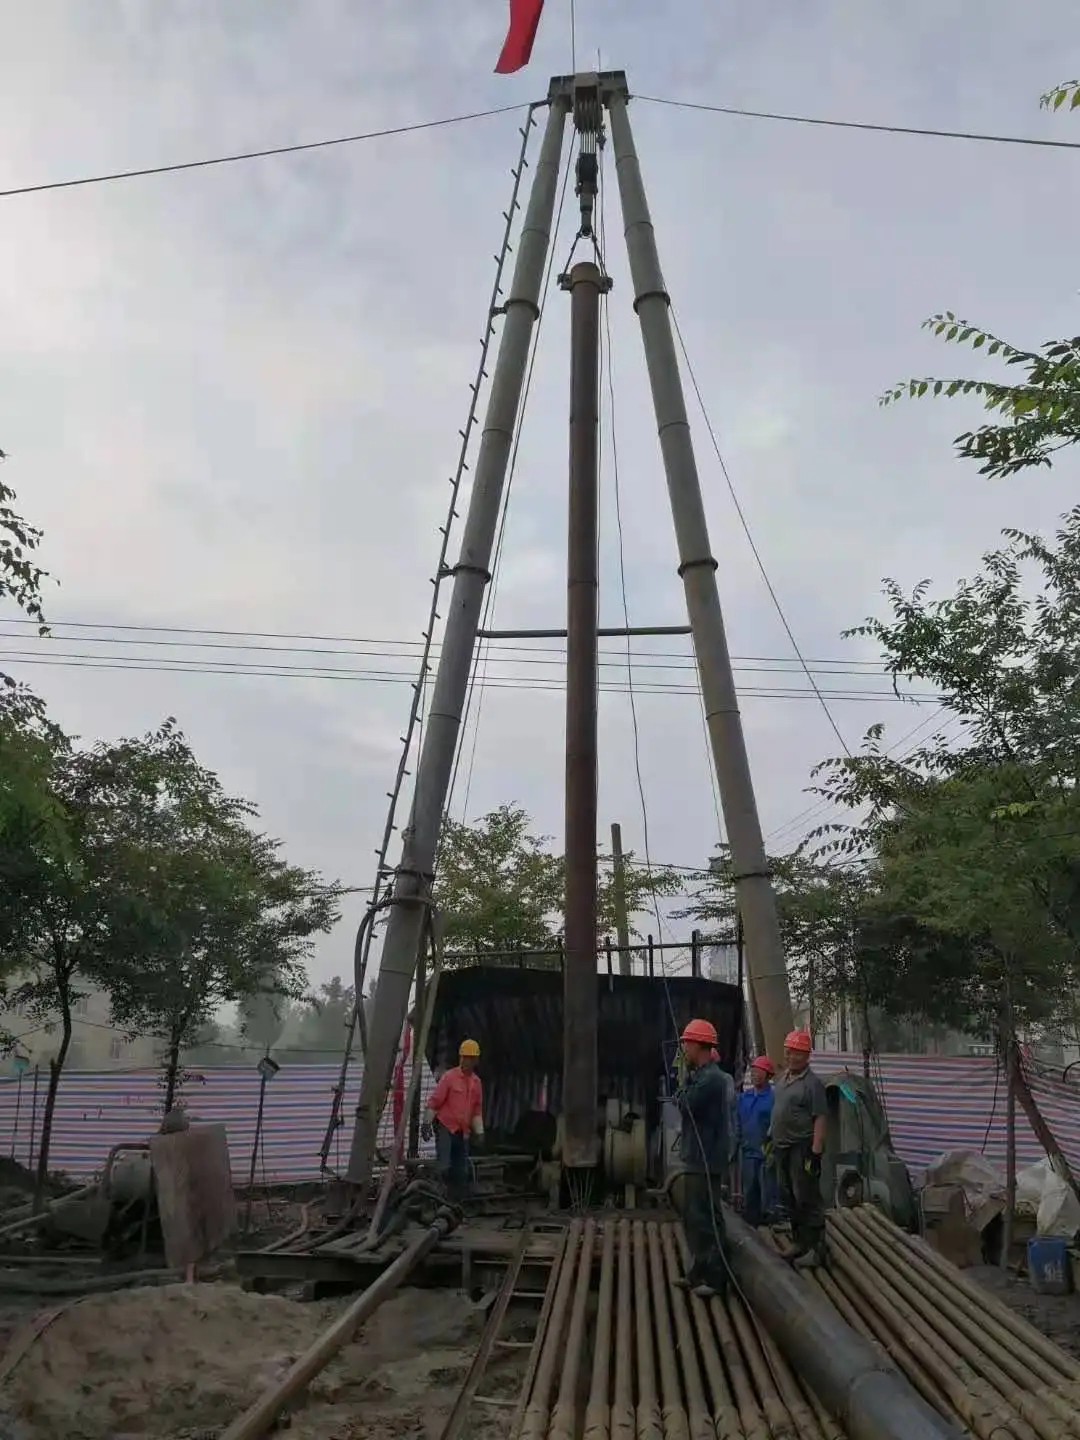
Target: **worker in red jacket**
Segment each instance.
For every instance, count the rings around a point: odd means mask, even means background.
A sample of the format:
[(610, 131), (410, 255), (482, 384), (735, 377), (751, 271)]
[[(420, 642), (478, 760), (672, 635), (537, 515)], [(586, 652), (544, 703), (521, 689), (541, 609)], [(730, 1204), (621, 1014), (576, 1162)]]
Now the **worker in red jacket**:
[(460, 1198), (467, 1190), (470, 1178), (470, 1143), (483, 1143), (484, 1136), (482, 1083), (476, 1071), (481, 1049), (475, 1040), (465, 1038), (460, 1045), (458, 1066), (446, 1071), (437, 1084), (427, 1103), (431, 1117), (422, 1128), (423, 1139), (430, 1140), (434, 1130), (438, 1169), (451, 1193)]

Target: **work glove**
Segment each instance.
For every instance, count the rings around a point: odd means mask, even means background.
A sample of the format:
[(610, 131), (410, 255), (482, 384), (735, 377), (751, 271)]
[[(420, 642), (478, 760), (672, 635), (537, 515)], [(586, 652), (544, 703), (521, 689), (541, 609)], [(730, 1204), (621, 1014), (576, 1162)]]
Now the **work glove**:
[(811, 1152), (807, 1157), (804, 1163), (804, 1168), (807, 1175), (816, 1180), (820, 1180), (822, 1168), (822, 1155)]
[(425, 1143), (430, 1142), (433, 1137), (433, 1129), (432, 1124), (428, 1121), (424, 1121), (421, 1127), (421, 1137)]

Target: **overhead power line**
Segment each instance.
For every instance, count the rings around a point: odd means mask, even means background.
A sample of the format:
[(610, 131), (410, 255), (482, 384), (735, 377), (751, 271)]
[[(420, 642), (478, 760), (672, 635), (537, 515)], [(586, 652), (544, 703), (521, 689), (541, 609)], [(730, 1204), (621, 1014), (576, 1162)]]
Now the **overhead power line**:
[[(175, 674), (333, 681), (378, 684), (416, 684), (415, 674), (403, 671), (293, 665), (275, 666), (245, 662), (181, 661), (163, 663), (137, 656), (124, 656), (110, 661), (79, 652), (58, 652), (51, 656), (42, 656), (23, 651), (0, 651), (0, 664)], [(821, 692), (838, 699), (868, 702), (907, 703), (940, 703), (940, 697), (929, 692), (900, 692), (855, 687)], [(513, 675), (478, 681), (478, 688), (563, 693), (564, 681), (556, 676), (535, 678)], [(817, 692), (805, 687), (741, 687), (741, 695), (757, 698), (821, 698)], [(698, 685), (659, 681), (634, 684), (638, 693), (699, 696)], [(612, 693), (627, 693), (628, 687), (606, 682), (599, 689)]]
[[(423, 648), (424, 641), (395, 637), (373, 637), (211, 629), (142, 625), (121, 625), (87, 622), (53, 622), (49, 636), (42, 638), (41, 645), (64, 639), (83, 644), (306, 655), (352, 656), (360, 658), (395, 658), (415, 660), (414, 651)], [(483, 641), (493, 664), (563, 665), (565, 654), (565, 647), (492, 641)], [(847, 657), (819, 658), (808, 658), (805, 663), (827, 674), (872, 676), (885, 673), (880, 661)], [(646, 668), (662, 669), (697, 668), (692, 651), (633, 649), (629, 653)], [(737, 668), (762, 665), (802, 666), (795, 656), (751, 655), (733, 656)], [(37, 627), (37, 621), (0, 620), (0, 639), (23, 640), (26, 630), (5, 630), (2, 626)], [(172, 635), (233, 637), (242, 643), (199, 639), (123, 638), (128, 633), (153, 636)], [(613, 661), (625, 667), (627, 651), (600, 649), (601, 664)], [(331, 649), (312, 644), (292, 645), (263, 644), (263, 640), (324, 641)], [(66, 631), (106, 630), (124, 633), (63, 635)], [(370, 650), (346, 649), (341, 646), (371, 646)], [(659, 661), (684, 662), (680, 665), (652, 664)], [(432, 648), (437, 652), (440, 647), (436, 641)]]
[(519, 103), (465, 114), (325, 139), (204, 158), (189, 161), (104, 173), (58, 181), (44, 182), (0, 190), (0, 198), (94, 185), (114, 181), (209, 168), (222, 165), (324, 149), (436, 129), (527, 109), (527, 105)]
[(634, 100), (681, 109), (810, 126), (922, 137), (952, 139), (1006, 145), (1029, 146), (1069, 150), (1080, 150), (1080, 141), (1068, 141), (1045, 138), (950, 130), (826, 118), (751, 109), (635, 94)]

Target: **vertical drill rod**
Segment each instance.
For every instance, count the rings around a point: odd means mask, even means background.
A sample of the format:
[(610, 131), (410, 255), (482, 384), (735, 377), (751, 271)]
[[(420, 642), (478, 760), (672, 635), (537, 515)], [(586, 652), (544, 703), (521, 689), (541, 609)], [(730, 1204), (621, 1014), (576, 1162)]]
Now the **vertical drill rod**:
[(571, 294), (571, 383), (569, 473), (565, 816), (565, 958), (563, 976), (564, 1005), (564, 1164), (569, 1168), (594, 1166), (597, 1162), (597, 828), (598, 528), (598, 463), (600, 298), (606, 282), (593, 262), (578, 262), (564, 282)]

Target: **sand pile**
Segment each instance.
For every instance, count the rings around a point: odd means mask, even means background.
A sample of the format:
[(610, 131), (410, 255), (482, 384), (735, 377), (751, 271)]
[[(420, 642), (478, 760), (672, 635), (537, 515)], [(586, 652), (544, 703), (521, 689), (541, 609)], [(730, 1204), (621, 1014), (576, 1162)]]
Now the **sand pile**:
[[(228, 1285), (175, 1286), (88, 1297), (59, 1316), (25, 1354), (0, 1392), (0, 1434), (18, 1440), (174, 1440), (218, 1432), (289, 1366), (345, 1303), (303, 1304), (275, 1297), (258, 1297)], [(383, 1307), (361, 1334), (315, 1382), (291, 1423), (290, 1440), (427, 1436), (468, 1368), (481, 1320), (465, 1302), (448, 1292), (404, 1291)]]

